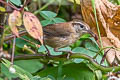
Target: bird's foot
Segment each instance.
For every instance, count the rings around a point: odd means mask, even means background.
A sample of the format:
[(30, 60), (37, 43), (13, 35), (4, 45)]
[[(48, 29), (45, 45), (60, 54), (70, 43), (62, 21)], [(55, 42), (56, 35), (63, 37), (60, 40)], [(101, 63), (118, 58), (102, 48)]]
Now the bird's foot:
[(70, 59), (70, 56), (74, 53), (71, 51), (69, 51), (67, 57), (67, 59)]
[(44, 44), (45, 47), (47, 52), (46, 56), (52, 56), (50, 53), (50, 52), (47, 46)]

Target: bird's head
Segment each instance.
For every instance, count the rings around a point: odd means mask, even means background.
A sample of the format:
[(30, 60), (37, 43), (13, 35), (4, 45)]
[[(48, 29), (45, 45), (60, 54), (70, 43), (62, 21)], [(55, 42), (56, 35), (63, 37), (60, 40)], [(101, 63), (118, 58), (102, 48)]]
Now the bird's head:
[(81, 21), (76, 21), (72, 22), (72, 24), (75, 29), (76, 33), (80, 34), (81, 35), (88, 33), (91, 34), (95, 39), (96, 37), (96, 36), (90, 29), (90, 28), (85, 22)]

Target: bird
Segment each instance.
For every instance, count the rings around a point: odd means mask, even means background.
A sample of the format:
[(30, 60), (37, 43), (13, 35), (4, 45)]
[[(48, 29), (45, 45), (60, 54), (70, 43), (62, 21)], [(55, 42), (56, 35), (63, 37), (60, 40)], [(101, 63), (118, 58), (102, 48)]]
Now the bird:
[[(62, 23), (50, 24), (46, 26), (43, 27), (43, 31), (44, 37), (43, 35), (44, 42), (43, 40), (44, 44), (44, 45), (47, 49), (46, 45), (51, 46), (49, 47), (55, 48), (53, 49), (57, 52), (59, 52), (58, 49), (63, 48), (70, 45), (74, 43), (78, 40), (79, 40), (81, 36), (87, 33), (91, 34), (97, 41), (97, 36), (92, 32), (88, 24), (87, 25), (84, 21), (80, 20), (75, 20), (71, 21)], [(27, 33), (26, 29), (25, 31), (23, 31), (19, 34), (22, 36), (27, 34)], [(10, 36), (8, 39), (6, 36), (5, 40), (9, 40), (10, 37), (10, 39), (14, 36)], [(49, 53), (48, 49), (47, 50)]]
[(90, 29), (89, 25), (88, 25), (84, 22), (80, 20), (78, 21), (72, 21), (63, 23), (51, 24), (43, 28), (44, 39), (44, 43), (49, 46), (55, 49), (56, 50), (60, 48), (62, 48), (70, 45), (74, 43), (79, 39), (80, 39), (81, 36), (87, 33), (91, 34), (94, 38), (96, 36)]

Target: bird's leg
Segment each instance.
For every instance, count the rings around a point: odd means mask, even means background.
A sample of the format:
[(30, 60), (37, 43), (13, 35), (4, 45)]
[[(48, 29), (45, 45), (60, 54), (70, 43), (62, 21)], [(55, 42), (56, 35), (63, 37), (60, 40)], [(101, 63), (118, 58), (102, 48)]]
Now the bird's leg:
[(43, 44), (46, 49), (47, 52), (47, 56), (51, 56), (50, 52), (48, 48), (45, 43), (45, 38), (43, 36)]
[(47, 55), (50, 56), (51, 56), (50, 52), (46, 45), (44, 44), (45, 47), (47, 51)]
[(62, 50), (58, 50), (58, 48), (54, 48), (54, 51), (57, 52), (67, 52), (68, 53), (67, 58), (68, 60), (70, 57), (73, 53), (72, 51), (68, 51)]

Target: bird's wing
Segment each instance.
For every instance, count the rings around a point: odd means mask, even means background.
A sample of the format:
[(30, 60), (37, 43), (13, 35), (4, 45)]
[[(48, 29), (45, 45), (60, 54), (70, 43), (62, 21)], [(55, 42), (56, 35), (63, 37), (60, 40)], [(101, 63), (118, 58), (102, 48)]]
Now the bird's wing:
[(49, 25), (43, 28), (44, 34), (45, 36), (56, 37), (61, 37), (68, 36), (72, 33), (74, 32), (74, 31), (70, 22), (65, 22), (67, 23), (63, 23), (53, 24)]

